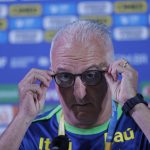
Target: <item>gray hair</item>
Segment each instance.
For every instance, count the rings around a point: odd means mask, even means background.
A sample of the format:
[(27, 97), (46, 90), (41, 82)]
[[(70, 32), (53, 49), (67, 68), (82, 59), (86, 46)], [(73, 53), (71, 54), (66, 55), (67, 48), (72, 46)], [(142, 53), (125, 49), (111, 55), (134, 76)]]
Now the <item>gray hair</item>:
[(76, 39), (76, 40), (78, 39), (80, 41), (86, 41), (91, 37), (91, 33), (97, 34), (95, 35), (97, 36), (105, 39), (107, 38), (111, 38), (111, 34), (107, 26), (104, 24), (103, 23), (99, 24), (99, 23), (95, 21), (83, 20), (79, 20), (74, 22), (73, 22), (66, 25), (59, 30), (54, 37), (52, 41), (52, 44), (56, 40), (60, 38), (61, 38), (62, 35), (66, 37), (65, 38), (69, 37), (70, 39), (70, 36)]
[[(69, 42), (71, 43), (75, 41), (86, 42), (90, 39), (91, 39), (91, 36), (97, 40), (98, 41), (103, 40), (103, 41), (106, 46), (109, 42), (112, 46), (111, 33), (109, 29), (105, 24), (101, 23), (101, 24), (95, 21), (87, 20), (77, 20), (77, 21), (70, 23), (61, 28), (56, 34), (52, 40), (51, 46), (52, 50), (53, 48), (54, 43), (61, 39), (64, 43)], [(113, 45), (112, 48), (113, 50)]]

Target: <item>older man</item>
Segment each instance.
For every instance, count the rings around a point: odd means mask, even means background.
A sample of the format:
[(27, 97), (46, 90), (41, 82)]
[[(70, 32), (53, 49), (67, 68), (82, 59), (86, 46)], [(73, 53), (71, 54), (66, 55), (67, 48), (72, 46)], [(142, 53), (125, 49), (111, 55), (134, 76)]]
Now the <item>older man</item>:
[[(150, 149), (150, 111), (143, 99), (142, 95), (137, 94), (137, 84), (138, 76), (136, 71), (123, 59), (114, 61), (113, 56), (114, 54), (112, 42), (108, 30), (105, 26), (89, 21), (77, 21), (66, 26), (57, 33), (52, 42), (51, 51), (51, 66), (50, 71), (36, 69), (32, 69), (19, 84), (20, 103), (18, 113), (6, 131), (5, 131), (0, 140), (0, 149), (11, 150), (15, 150), (19, 149), (24, 150), (39, 150), (59, 149), (88, 150), (111, 149)], [(56, 83), (56, 88), (59, 98), (61, 106), (59, 106), (53, 110), (35, 118), (43, 106), (44, 105), (46, 92), (52, 79), (54, 79)], [(121, 74), (122, 76), (121, 81), (117, 76)], [(38, 79), (41, 84), (35, 84)], [(112, 100), (113, 97), (117, 103)]]

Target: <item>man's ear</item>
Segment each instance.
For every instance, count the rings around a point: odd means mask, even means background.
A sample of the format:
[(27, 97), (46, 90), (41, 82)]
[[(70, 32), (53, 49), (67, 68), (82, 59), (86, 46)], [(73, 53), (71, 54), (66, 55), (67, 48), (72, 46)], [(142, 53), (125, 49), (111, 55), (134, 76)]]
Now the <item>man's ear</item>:
[(55, 73), (52, 69), (50, 65), (49, 69), (49, 73), (50, 71), (51, 75), (54, 75)]

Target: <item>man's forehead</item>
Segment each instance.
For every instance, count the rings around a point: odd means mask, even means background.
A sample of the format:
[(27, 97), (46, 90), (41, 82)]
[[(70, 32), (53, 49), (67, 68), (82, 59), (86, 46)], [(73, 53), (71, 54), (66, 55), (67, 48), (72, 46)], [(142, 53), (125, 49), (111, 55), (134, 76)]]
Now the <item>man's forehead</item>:
[[(108, 66), (106, 62), (101, 62), (103, 63), (88, 65), (90, 66), (84, 66), (84, 68), (82, 68), (82, 71), (90, 70), (91, 69), (102, 70), (106, 70)], [(56, 72), (65, 72), (63, 71), (67, 72), (70, 72), (71, 70), (67, 68), (66, 68), (61, 65), (61, 66), (56, 68)]]

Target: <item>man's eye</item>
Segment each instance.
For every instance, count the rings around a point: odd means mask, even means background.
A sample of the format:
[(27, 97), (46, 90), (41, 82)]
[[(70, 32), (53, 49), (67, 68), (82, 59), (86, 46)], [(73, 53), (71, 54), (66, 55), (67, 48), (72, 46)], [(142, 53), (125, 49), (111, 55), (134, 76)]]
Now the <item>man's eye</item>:
[(86, 74), (86, 78), (90, 79), (95, 78), (95, 72), (90, 72)]
[(59, 77), (59, 79), (63, 81), (67, 81), (70, 80), (71, 76), (71, 75), (66, 73), (62, 73)]

